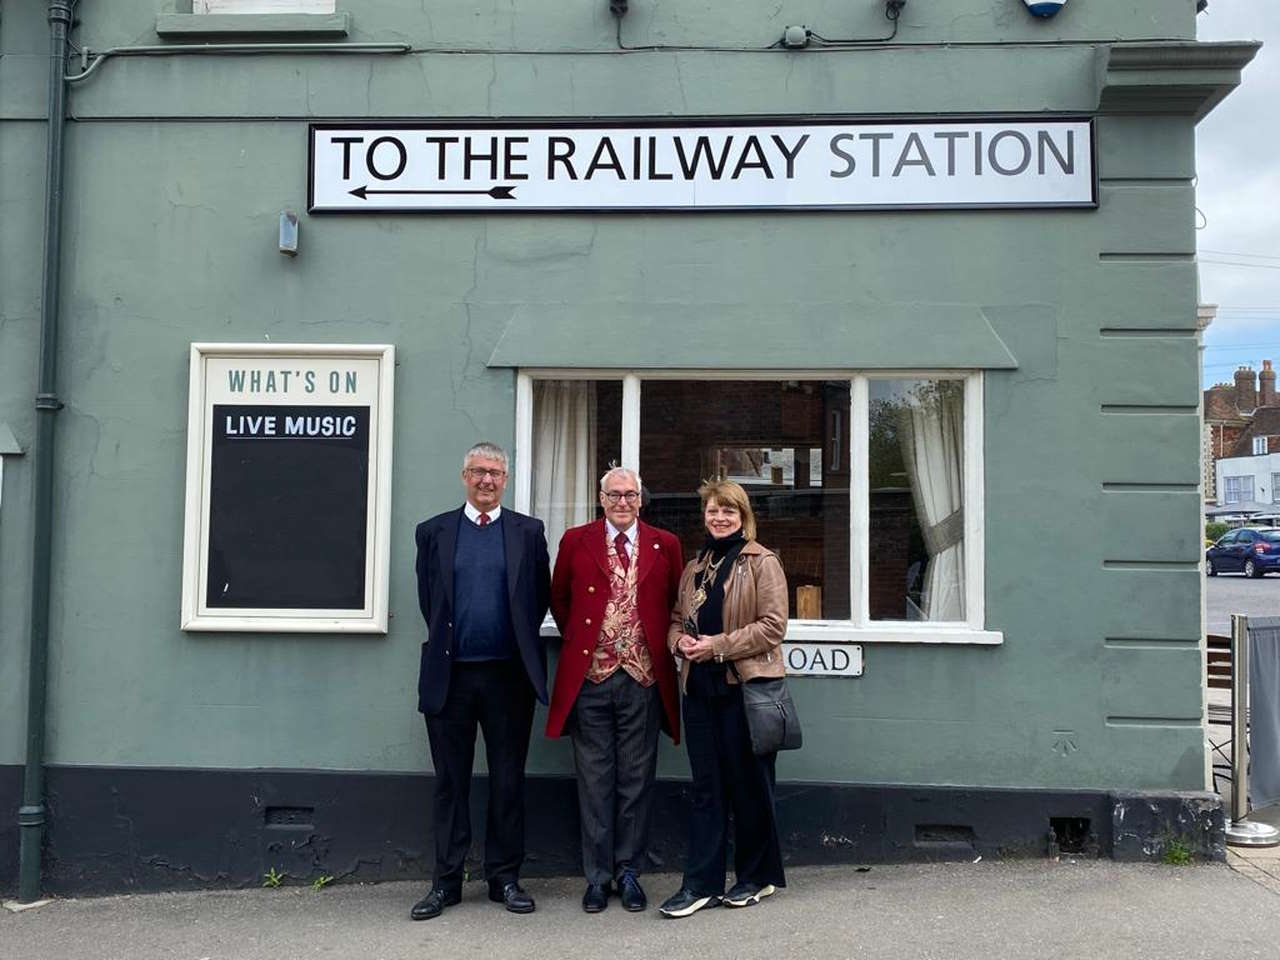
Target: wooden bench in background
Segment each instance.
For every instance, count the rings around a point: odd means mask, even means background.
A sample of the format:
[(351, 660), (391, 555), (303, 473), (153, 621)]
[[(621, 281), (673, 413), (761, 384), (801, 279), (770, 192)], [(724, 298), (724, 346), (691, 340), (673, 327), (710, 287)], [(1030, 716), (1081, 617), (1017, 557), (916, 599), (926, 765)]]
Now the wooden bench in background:
[[(1206, 721), (1208, 725), (1226, 726), (1229, 732), (1224, 740), (1217, 740), (1208, 735), (1208, 743), (1213, 753), (1217, 755), (1212, 764), (1215, 790), (1219, 779), (1231, 780), (1231, 758), (1228, 752), (1232, 744), (1233, 703), (1216, 703), (1208, 702), (1206, 708)], [(1232, 689), (1233, 666), (1230, 636), (1207, 634), (1206, 639), (1206, 684), (1209, 689)]]

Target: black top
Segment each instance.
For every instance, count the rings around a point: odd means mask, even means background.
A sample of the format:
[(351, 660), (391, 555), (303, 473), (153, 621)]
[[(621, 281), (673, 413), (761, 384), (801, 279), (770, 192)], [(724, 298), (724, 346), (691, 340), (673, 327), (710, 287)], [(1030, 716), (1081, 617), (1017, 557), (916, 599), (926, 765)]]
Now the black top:
[[(713, 580), (704, 584), (700, 574), (695, 574), (695, 586), (701, 584), (708, 595), (697, 612), (696, 633), (700, 635), (712, 635), (724, 632), (723, 617), (725, 587), (737, 557), (747, 542), (740, 529), (732, 535), (719, 539), (708, 536), (706, 543), (698, 558), (705, 571), (707, 563), (717, 564)], [(692, 663), (686, 687), (686, 695), (707, 698), (728, 696), (730, 690), (725, 678), (725, 669), (722, 663), (710, 660)]]

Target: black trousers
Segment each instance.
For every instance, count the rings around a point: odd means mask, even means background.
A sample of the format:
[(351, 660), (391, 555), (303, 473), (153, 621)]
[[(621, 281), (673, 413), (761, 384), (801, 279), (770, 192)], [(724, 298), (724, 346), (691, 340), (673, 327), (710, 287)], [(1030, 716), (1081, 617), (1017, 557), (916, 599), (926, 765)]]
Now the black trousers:
[(461, 888), (471, 838), (470, 791), (477, 727), (484, 733), (489, 783), (483, 874), (493, 887), (518, 879), (525, 852), (524, 792), (526, 763), (534, 706), (534, 692), (519, 658), (508, 660), (453, 663), (447, 699), (440, 713), (425, 719), (435, 773), (433, 824), (435, 843), (434, 886), (453, 891)]
[(685, 735), (692, 774), (692, 809), (688, 851), (683, 887), (701, 895), (723, 895), (730, 812), (734, 822), (734, 867), (737, 881), (784, 887), (785, 881), (775, 816), (775, 754), (757, 758), (751, 748), (740, 687), (731, 684), (726, 695), (710, 697), (686, 696), (683, 701)]
[(639, 875), (646, 863), (662, 708), (657, 684), (644, 688), (621, 668), (599, 684), (584, 679), (570, 716), (569, 731), (572, 740), (579, 801), (584, 874), (589, 883), (605, 884), (628, 870)]

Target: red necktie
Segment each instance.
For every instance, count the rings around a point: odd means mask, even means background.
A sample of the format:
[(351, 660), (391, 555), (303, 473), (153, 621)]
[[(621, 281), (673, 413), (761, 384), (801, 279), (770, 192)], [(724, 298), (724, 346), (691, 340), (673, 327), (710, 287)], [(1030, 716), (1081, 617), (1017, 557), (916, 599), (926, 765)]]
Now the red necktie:
[(614, 542), (617, 555), (624, 573), (629, 570), (630, 558), (627, 549), (627, 545), (628, 541), (625, 533), (619, 533), (616, 537)]
[(491, 522), (491, 517), (486, 513), (483, 512), (478, 515), (477, 524), (483, 527)]

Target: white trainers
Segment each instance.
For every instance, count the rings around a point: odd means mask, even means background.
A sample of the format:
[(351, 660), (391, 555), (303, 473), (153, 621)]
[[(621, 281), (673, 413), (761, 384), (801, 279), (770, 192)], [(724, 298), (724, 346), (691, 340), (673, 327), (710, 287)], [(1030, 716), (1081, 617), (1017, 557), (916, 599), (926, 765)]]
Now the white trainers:
[(757, 903), (776, 892), (775, 886), (771, 884), (761, 885), (743, 882), (735, 885), (723, 899), (723, 905), (731, 907), (746, 907)]

